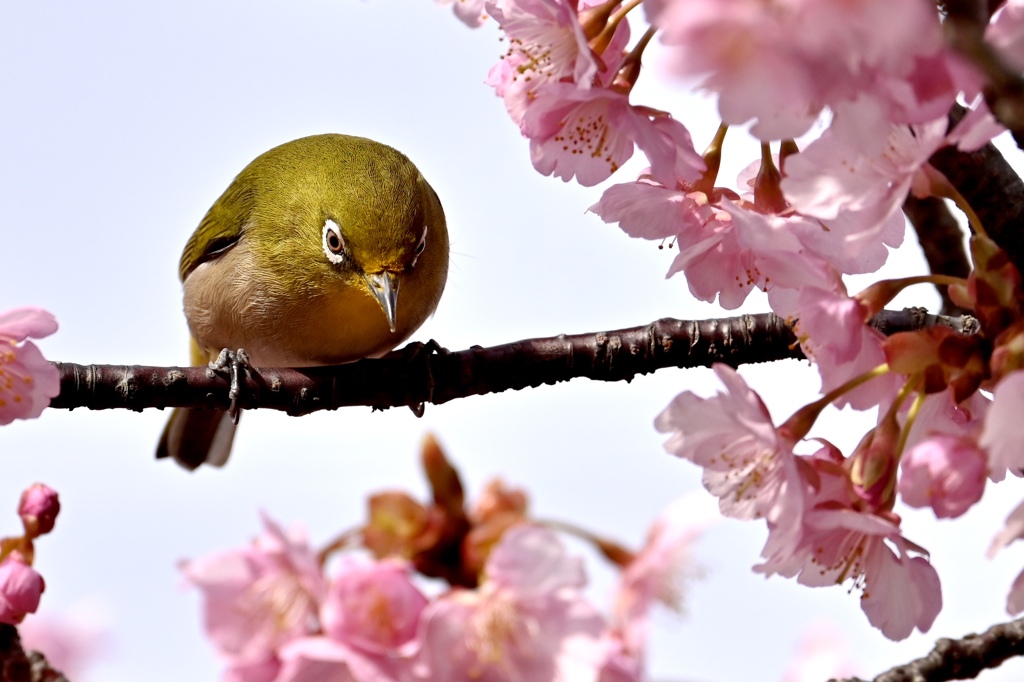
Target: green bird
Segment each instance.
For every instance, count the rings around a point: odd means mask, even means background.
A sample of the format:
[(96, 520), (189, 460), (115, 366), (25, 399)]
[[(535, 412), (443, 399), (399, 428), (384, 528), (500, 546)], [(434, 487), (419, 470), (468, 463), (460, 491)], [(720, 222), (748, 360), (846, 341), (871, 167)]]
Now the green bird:
[[(244, 349), (252, 366), (289, 367), (335, 364), (384, 355), (409, 337), (435, 310), (447, 280), (449, 244), (445, 218), (438, 196), (411, 161), (395, 149), (368, 139), (337, 134), (325, 134), (293, 140), (261, 155), (244, 168), (206, 214), (184, 248), (179, 270), (184, 292), (184, 310), (192, 338), (192, 364), (201, 365), (216, 358), (223, 349)], [(175, 409), (160, 439), (156, 457), (171, 457), (190, 470), (205, 462), (223, 466), (230, 453), (236, 424), (227, 411)]]

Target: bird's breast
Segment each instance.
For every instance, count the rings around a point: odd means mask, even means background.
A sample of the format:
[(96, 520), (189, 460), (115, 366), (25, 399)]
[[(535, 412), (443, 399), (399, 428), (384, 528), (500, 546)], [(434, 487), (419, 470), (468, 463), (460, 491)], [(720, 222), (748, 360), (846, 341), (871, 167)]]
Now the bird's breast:
[(184, 285), (184, 310), (191, 331), (199, 346), (213, 356), (222, 348), (245, 348), (254, 366), (308, 366), (341, 363), (385, 354), (407, 338), (432, 311), (420, 311), (410, 296), (404, 309), (401, 290), (398, 299), (398, 329), (391, 333), (381, 306), (367, 291), (353, 283), (336, 280), (314, 291), (288, 290), (280, 281), (259, 269), (243, 241), (219, 258), (201, 264), (186, 279)]

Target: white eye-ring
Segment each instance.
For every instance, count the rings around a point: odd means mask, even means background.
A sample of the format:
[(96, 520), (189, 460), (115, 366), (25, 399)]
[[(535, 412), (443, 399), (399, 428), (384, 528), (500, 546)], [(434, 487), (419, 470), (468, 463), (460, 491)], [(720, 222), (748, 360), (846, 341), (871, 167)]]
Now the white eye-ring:
[(342, 263), (345, 259), (345, 243), (341, 233), (341, 229), (335, 221), (327, 219), (323, 227), (322, 234), (322, 243), (324, 252), (330, 262), (337, 265)]
[(417, 261), (419, 257), (423, 252), (425, 250), (427, 234), (428, 230), (428, 226), (425, 225), (423, 233), (419, 242), (414, 252), (414, 257), (409, 267), (415, 267)]

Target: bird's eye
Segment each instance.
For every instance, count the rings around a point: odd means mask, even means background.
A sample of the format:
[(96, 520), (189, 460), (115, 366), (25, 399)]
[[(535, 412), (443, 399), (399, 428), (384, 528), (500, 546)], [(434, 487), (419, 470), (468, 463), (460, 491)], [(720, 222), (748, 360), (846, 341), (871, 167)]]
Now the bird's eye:
[(417, 258), (423, 253), (426, 245), (427, 228), (425, 225), (423, 234), (414, 252), (414, 258), (410, 266), (411, 267), (415, 266)]
[(339, 264), (344, 261), (345, 251), (345, 245), (344, 240), (341, 234), (341, 229), (335, 221), (328, 219), (324, 223), (322, 234), (323, 249), (329, 261), (335, 264)]

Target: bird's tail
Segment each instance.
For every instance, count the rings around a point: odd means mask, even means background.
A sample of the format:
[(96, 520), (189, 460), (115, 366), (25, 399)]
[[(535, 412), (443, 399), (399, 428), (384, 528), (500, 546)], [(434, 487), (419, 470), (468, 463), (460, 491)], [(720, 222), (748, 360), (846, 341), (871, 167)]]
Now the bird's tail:
[[(237, 423), (231, 419), (226, 411), (216, 410), (201, 410), (185, 408), (175, 408), (160, 438), (156, 455), (157, 459), (171, 457), (183, 467), (192, 470), (205, 463), (220, 467), (225, 464), (230, 454)], [(208, 362), (209, 358), (192, 337), (190, 345), (191, 362), (193, 366), (202, 366)]]
[(161, 436), (156, 455), (157, 458), (172, 457), (178, 464), (192, 471), (203, 463), (220, 466), (226, 462), (230, 453), (237, 426), (226, 411), (183, 408), (175, 408)]

